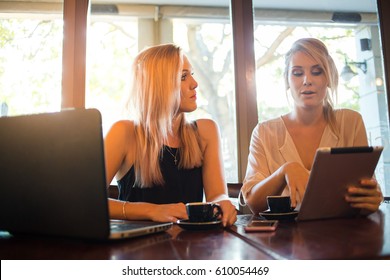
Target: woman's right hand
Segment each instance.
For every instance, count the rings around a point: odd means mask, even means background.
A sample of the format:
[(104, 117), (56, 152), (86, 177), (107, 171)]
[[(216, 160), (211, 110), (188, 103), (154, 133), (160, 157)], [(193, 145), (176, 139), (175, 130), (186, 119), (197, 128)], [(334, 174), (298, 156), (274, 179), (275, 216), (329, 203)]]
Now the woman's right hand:
[(301, 164), (297, 162), (287, 162), (283, 168), (284, 176), (287, 186), (289, 189), (291, 201), (291, 207), (295, 208), (297, 205), (297, 203), (302, 201), (306, 188), (310, 172)]
[(151, 220), (158, 222), (171, 222), (176, 223), (178, 220), (183, 219), (188, 219), (188, 215), (187, 214), (185, 205), (182, 203), (177, 203), (175, 204), (154, 204), (152, 208), (150, 210), (148, 214), (149, 215)]

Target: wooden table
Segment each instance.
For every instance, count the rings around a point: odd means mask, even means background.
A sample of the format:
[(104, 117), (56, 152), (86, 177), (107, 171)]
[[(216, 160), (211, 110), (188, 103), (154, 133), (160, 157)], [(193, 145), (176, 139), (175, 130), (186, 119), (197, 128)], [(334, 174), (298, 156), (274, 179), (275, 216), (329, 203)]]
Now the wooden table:
[(182, 259), (220, 260), (283, 259), (390, 259), (390, 204), (383, 204), (378, 212), (373, 214), (366, 218), (338, 219), (304, 222), (280, 222), (277, 232), (269, 233), (244, 233), (243, 226), (252, 217), (248, 215), (240, 215), (236, 224), (227, 230), (219, 229), (204, 231), (186, 231), (175, 225), (167, 232), (126, 240), (101, 242), (81, 240), (26, 236), (22, 237), (14, 237), (5, 232), (0, 232), (0, 256), (1, 260), (14, 259), (87, 259), (91, 260), (106, 259), (159, 259), (163, 260)]
[(275, 259), (381, 259), (390, 259), (390, 205), (383, 205), (379, 211), (367, 217), (347, 219), (335, 219), (301, 222), (280, 222), (277, 231), (273, 233), (244, 233), (243, 226), (238, 225), (232, 229), (239, 237), (258, 249), (260, 251)]

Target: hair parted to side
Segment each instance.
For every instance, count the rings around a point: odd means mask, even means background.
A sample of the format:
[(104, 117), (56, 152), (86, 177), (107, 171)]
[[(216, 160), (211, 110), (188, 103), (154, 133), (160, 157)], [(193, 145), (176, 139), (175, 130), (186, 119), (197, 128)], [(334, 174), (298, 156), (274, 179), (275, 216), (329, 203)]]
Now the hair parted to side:
[(328, 89), (325, 100), (324, 109), (324, 113), (325, 119), (329, 124), (332, 131), (338, 136), (338, 130), (336, 126), (336, 123), (334, 111), (334, 98), (337, 102), (337, 92), (339, 77), (338, 71), (333, 59), (329, 54), (328, 50), (326, 46), (321, 40), (314, 38), (303, 38), (294, 42), (292, 46), (285, 56), (285, 66), (284, 75), (286, 90), (290, 88), (288, 81), (289, 70), (292, 57), (296, 52), (302, 52), (312, 57), (322, 68), (324, 72), (328, 85)]
[[(136, 179), (136, 183), (142, 187), (147, 187), (153, 184), (161, 185), (164, 183), (159, 164), (159, 160), (162, 155), (163, 141), (167, 139), (168, 133), (172, 131), (172, 121), (175, 116), (181, 118), (179, 132), (186, 131), (186, 137), (181, 136), (182, 141), (180, 149), (181, 160), (188, 152), (190, 146), (192, 152), (190, 159), (180, 161), (179, 167), (192, 168), (196, 166), (200, 166), (202, 162), (202, 156), (199, 138), (197, 131), (196, 126), (185, 121), (184, 114), (177, 115), (180, 104), (180, 89), (183, 64), (183, 54), (181, 48), (173, 44), (164, 44), (146, 48), (138, 54), (133, 63), (132, 85), (128, 104), (130, 112), (134, 115), (137, 151), (134, 166)], [(198, 147), (194, 152), (193, 146)], [(191, 129), (186, 128), (188, 125)]]

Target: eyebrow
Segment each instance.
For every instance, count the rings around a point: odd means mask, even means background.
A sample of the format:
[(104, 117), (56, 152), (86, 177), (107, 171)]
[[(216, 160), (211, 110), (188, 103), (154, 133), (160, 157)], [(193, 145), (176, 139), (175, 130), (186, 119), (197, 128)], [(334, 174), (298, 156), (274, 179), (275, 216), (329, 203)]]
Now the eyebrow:
[[(322, 66), (318, 64), (314, 65), (309, 68), (322, 68)], [(291, 68), (303, 68), (303, 66), (297, 65), (292, 65)]]

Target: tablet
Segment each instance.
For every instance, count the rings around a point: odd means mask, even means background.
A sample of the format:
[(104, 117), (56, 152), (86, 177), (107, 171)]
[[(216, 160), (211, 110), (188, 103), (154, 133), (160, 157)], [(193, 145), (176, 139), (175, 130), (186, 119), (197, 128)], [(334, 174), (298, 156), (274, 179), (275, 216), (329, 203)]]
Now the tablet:
[(356, 216), (360, 210), (350, 207), (345, 200), (345, 196), (347, 187), (352, 184), (358, 184), (360, 179), (373, 177), (375, 169), (383, 149), (380, 145), (375, 147), (350, 147), (334, 148), (324, 147), (317, 150), (302, 203), (299, 209), (299, 213), (297, 217), (297, 221), (332, 218), (351, 217)]

